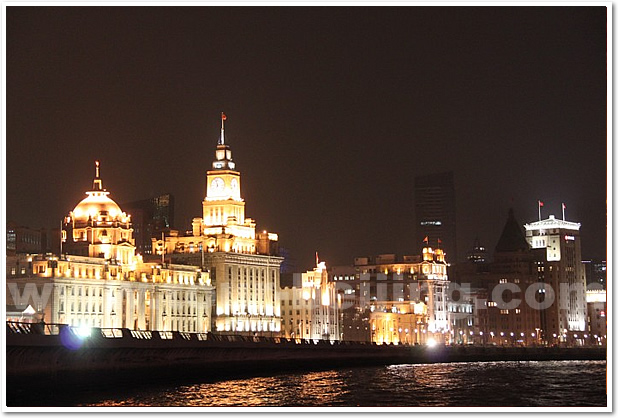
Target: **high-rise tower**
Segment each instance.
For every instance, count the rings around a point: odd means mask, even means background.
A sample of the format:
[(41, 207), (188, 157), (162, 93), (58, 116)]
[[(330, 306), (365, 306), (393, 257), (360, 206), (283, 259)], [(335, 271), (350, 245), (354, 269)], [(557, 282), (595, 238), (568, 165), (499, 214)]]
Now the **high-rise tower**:
[(457, 262), (455, 207), (455, 192), (453, 171), (435, 174), (415, 177), (416, 244), (418, 253), (424, 247), (423, 243), (424, 239), (426, 244), (434, 247), (439, 246), (445, 251), (448, 261)]
[(586, 289), (585, 274), (581, 259), (580, 224), (563, 220), (557, 219), (551, 214), (549, 218), (524, 225), (526, 230), (526, 240), (536, 253), (537, 267), (539, 278), (551, 287), (555, 296), (555, 301), (549, 309), (547, 323), (548, 334), (555, 335), (562, 339), (569, 338), (569, 332), (586, 331)]

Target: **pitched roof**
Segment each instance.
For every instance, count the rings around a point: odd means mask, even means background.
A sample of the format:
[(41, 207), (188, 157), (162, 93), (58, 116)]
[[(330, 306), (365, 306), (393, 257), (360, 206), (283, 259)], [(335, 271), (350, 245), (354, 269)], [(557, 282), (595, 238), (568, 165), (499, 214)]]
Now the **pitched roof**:
[(513, 209), (511, 208), (508, 213), (508, 217), (501, 236), (495, 248), (496, 252), (500, 253), (505, 252), (509, 252), (528, 251), (529, 246), (521, 229), (518, 223), (515, 219)]

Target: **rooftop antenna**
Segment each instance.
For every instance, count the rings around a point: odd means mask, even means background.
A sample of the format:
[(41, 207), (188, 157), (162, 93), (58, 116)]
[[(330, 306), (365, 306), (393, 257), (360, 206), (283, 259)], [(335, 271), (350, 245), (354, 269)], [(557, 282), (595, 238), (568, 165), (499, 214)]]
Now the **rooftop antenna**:
[(62, 240), (63, 242), (62, 236), (63, 228), (63, 224), (64, 218), (60, 223), (60, 258), (62, 258)]

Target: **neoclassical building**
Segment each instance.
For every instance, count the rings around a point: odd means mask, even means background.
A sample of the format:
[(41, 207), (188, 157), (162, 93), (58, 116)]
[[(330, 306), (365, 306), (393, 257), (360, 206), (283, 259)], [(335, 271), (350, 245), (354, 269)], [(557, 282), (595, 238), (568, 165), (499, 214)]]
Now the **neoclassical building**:
[(329, 340), (336, 341), (341, 339), (340, 319), (341, 295), (336, 294), (336, 283), (329, 281), (325, 262), (318, 262), (313, 270), (300, 274), (301, 282), (289, 287), (284, 287), (281, 291), (281, 301), (282, 323), (281, 336), (288, 338)]
[(339, 284), (344, 291), (346, 307), (353, 298), (354, 310), (348, 309), (344, 314), (344, 326), (350, 326), (349, 316), (363, 311), (371, 313), (366, 319), (370, 326), (369, 334), (359, 338), (382, 343), (425, 343), (430, 337), (438, 342), (448, 342), (451, 336), (450, 315), (448, 308), (448, 293), (449, 281), (447, 271), (446, 253), (440, 248), (434, 248), (424, 245), (421, 256), (404, 255), (401, 259), (394, 254), (384, 254), (373, 257), (356, 257), (354, 263), (356, 274), (353, 282)]
[(92, 190), (86, 192), (87, 197), (82, 200), (65, 218), (63, 222), (62, 238), (63, 250), (68, 254), (79, 255), (114, 260), (127, 265), (135, 260), (135, 245), (131, 223), (131, 216), (122, 211), (118, 205), (109, 196), (110, 192), (104, 189), (100, 175), (99, 161), (95, 161), (95, 176)]
[(221, 132), (211, 169), (206, 172), (205, 196), (202, 202), (202, 216), (193, 219), (191, 233), (184, 235), (172, 230), (164, 239), (153, 239), (153, 251), (175, 262), (194, 265), (209, 271), (213, 283), (216, 287), (216, 330), (222, 332), (271, 334), (280, 332), (281, 326), (280, 297), (280, 266), (283, 258), (278, 256), (278, 235), (265, 231), (256, 233), (256, 224), (254, 220), (245, 216), (245, 203), (241, 195), (241, 176), (232, 157), (232, 150), (225, 140), (224, 121), (226, 117), (222, 113)]
[(62, 249), (60, 255), (42, 254), (24, 255), (19, 265), (26, 266), (22, 275), (7, 278), (7, 302), (16, 306), (31, 305), (36, 311), (39, 317), (49, 323), (61, 323), (76, 326), (117, 327), (146, 330), (174, 330), (192, 332), (206, 332), (211, 330), (213, 287), (208, 273), (195, 266), (179, 265), (164, 263), (144, 263), (141, 256), (136, 254), (130, 216), (121, 210), (103, 186), (97, 161), (93, 189), (86, 192), (87, 196), (64, 219), (62, 233)]

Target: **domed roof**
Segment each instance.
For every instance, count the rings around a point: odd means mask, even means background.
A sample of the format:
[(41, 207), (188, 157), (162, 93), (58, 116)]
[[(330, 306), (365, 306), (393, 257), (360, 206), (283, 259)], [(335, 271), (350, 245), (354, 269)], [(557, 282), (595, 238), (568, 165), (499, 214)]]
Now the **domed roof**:
[(93, 183), (93, 190), (86, 192), (88, 196), (79, 203), (72, 212), (72, 216), (76, 220), (86, 221), (90, 218), (96, 219), (99, 215), (103, 216), (107, 216), (110, 220), (119, 217), (124, 218), (128, 217), (120, 208), (117, 203), (108, 197), (109, 192), (102, 188), (102, 181), (99, 175), (99, 162), (95, 161), (96, 165), (95, 177)]
[(87, 192), (88, 196), (79, 203), (73, 210), (73, 217), (77, 220), (88, 220), (89, 217), (95, 218), (101, 215), (107, 216), (111, 218), (115, 218), (123, 213), (120, 208), (112, 199), (107, 196), (108, 192)]

